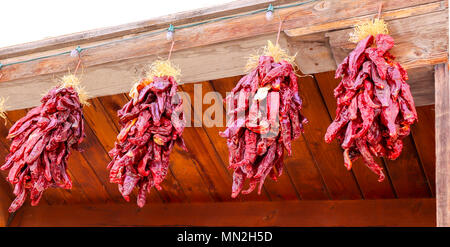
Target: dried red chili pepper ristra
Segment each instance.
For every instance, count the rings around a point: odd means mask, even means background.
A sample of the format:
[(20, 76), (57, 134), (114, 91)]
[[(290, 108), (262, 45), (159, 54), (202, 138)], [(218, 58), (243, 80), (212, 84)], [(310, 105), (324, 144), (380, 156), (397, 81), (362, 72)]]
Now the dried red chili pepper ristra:
[[(289, 57), (280, 47), (269, 42), (262, 56), (254, 56), (248, 67), (254, 67), (247, 75), (241, 78), (235, 87), (225, 100), (228, 110), (227, 114), (229, 118), (227, 129), (219, 134), (226, 139), (229, 150), (229, 167), (234, 170), (231, 196), (235, 199), (240, 193), (247, 194), (252, 192), (259, 183), (258, 194), (260, 194), (265, 178), (269, 175), (274, 181), (282, 174), (284, 149), (291, 155), (291, 142), (299, 137), (303, 131), (303, 125), (307, 123), (306, 118), (301, 114), (302, 102), (298, 94), (297, 76), (292, 65), (293, 57)], [(246, 178), (249, 178), (249, 188), (242, 192)]]
[[(337, 68), (335, 78), (343, 77), (334, 91), (334, 95), (337, 100), (336, 118), (329, 126), (325, 136), (325, 141), (330, 144), (336, 137), (344, 150), (344, 164), (349, 171), (352, 166), (352, 162), (361, 156), (369, 169), (379, 176), (378, 181), (383, 181), (385, 177), (381, 167), (375, 161), (373, 156), (387, 158), (393, 160), (400, 156), (403, 145), (402, 139), (409, 135), (412, 124), (418, 120), (414, 102), (407, 81), (408, 77), (406, 72), (399, 63), (394, 61), (394, 56), (388, 52), (395, 45), (392, 37), (386, 34), (370, 34), (357, 43), (356, 47)], [(373, 25), (382, 21), (377, 20), (367, 25)], [(371, 47), (374, 43), (376, 47)]]
[(50, 187), (57, 187), (71, 190), (72, 184), (71, 179), (67, 172), (67, 161), (70, 154), (70, 149), (80, 150), (79, 146), (85, 137), (82, 108), (85, 95), (76, 77), (72, 75), (63, 77), (62, 84), (50, 90), (41, 100), (41, 105), (32, 109), (27, 115), (16, 122), (10, 129), (7, 138), (11, 140), (10, 151), (6, 158), (6, 163), (0, 168), (3, 170), (10, 169), (6, 180), (15, 186), (13, 192), (16, 197), (9, 208), (9, 212), (14, 212), (24, 204), (27, 194), (30, 194), (31, 205), (35, 206), (39, 203), (44, 191)]
[(146, 77), (136, 84), (130, 92), (131, 100), (124, 105), (122, 109), (118, 111), (119, 121), (121, 129), (114, 147), (109, 153), (112, 159), (108, 166), (110, 170), (110, 183), (117, 183), (120, 192), (126, 201), (129, 201), (129, 197), (135, 187), (138, 187), (137, 205), (141, 207), (145, 206), (147, 193), (154, 187), (159, 190), (169, 168), (169, 156), (175, 143), (187, 151), (182, 135), (185, 126), (185, 122), (181, 99), (177, 93), (178, 84), (175, 79), (179, 72), (169, 61), (155, 61)]

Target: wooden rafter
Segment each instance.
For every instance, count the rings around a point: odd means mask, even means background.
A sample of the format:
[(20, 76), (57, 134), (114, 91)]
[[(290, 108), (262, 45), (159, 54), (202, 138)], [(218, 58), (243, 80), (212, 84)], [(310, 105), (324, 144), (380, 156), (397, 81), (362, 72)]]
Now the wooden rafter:
[(158, 204), (150, 204), (140, 210), (136, 205), (125, 205), (121, 204), (109, 205), (104, 204), (87, 206), (79, 205), (45, 206), (33, 207), (23, 211), (12, 221), (11, 226), (158, 226), (309, 226), (348, 226), (431, 226), (435, 226), (435, 199), (390, 199), (388, 200), (306, 201), (220, 203)]

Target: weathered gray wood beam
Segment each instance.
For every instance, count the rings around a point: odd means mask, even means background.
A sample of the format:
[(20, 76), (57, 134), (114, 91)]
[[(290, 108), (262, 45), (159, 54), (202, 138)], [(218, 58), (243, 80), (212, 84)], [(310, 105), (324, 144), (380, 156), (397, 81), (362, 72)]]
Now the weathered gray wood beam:
[(436, 152), (436, 176), (437, 226), (446, 227), (450, 227), (450, 132), (450, 96), (449, 69), (448, 64), (440, 64), (435, 67), (435, 95), (436, 99), (435, 110)]

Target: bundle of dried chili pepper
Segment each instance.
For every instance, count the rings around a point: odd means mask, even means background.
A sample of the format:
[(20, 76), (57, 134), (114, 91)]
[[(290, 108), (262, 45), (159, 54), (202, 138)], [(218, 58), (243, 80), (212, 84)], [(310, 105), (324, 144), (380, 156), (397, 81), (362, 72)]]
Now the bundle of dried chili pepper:
[[(265, 178), (269, 175), (274, 181), (282, 174), (284, 149), (291, 155), (291, 142), (300, 137), (303, 131), (303, 125), (307, 123), (306, 118), (301, 114), (302, 102), (298, 94), (297, 76), (292, 65), (293, 57), (289, 57), (278, 45), (274, 46), (270, 41), (265, 50), (264, 55), (253, 57), (257, 59), (250, 67), (254, 67), (246, 76), (242, 77), (225, 100), (227, 105), (227, 114), (229, 118), (227, 129), (219, 134), (226, 139), (229, 150), (229, 167), (234, 170), (232, 190), (232, 198), (237, 197), (241, 191), (245, 194), (251, 193), (259, 183), (258, 194), (260, 194)], [(245, 178), (249, 178), (249, 189), (243, 190)]]
[[(385, 177), (381, 167), (375, 161), (373, 156), (387, 158), (393, 160), (397, 158), (401, 153), (403, 145), (402, 139), (409, 135), (411, 125), (418, 120), (414, 102), (407, 81), (409, 76), (399, 63), (394, 61), (394, 56), (388, 52), (394, 45), (394, 39), (387, 34), (369, 34), (357, 44), (356, 48), (351, 52), (337, 68), (335, 78), (343, 77), (334, 91), (334, 95), (337, 101), (336, 117), (329, 127), (325, 136), (325, 141), (330, 144), (336, 137), (344, 150), (344, 164), (349, 171), (352, 166), (352, 162), (361, 156), (366, 164), (379, 177), (378, 181), (383, 181)], [(369, 23), (373, 30), (373, 23)]]
[(121, 129), (114, 147), (109, 153), (112, 159), (108, 166), (110, 170), (110, 183), (117, 183), (120, 192), (126, 201), (129, 201), (129, 197), (135, 187), (138, 187), (137, 205), (141, 207), (145, 206), (147, 193), (154, 187), (159, 190), (169, 168), (169, 157), (175, 143), (187, 151), (182, 136), (185, 125), (185, 121), (182, 106), (182, 101), (177, 92), (178, 83), (175, 79), (179, 72), (167, 61), (156, 61), (147, 76), (136, 84), (130, 92), (131, 100), (124, 105), (122, 109), (118, 111), (119, 121)]
[(10, 129), (7, 138), (11, 140), (10, 151), (6, 158), (6, 163), (0, 168), (3, 170), (10, 169), (7, 179), (15, 187), (13, 192), (16, 197), (9, 208), (9, 212), (13, 212), (22, 206), (29, 193), (32, 207), (37, 205), (46, 189), (52, 187), (71, 189), (72, 185), (71, 179), (67, 172), (67, 162), (72, 148), (76, 150), (80, 150), (79, 146), (85, 137), (82, 105), (84, 94), (77, 78), (72, 75), (63, 77), (62, 85), (53, 88), (41, 100), (41, 105), (32, 109), (27, 115), (16, 122)]

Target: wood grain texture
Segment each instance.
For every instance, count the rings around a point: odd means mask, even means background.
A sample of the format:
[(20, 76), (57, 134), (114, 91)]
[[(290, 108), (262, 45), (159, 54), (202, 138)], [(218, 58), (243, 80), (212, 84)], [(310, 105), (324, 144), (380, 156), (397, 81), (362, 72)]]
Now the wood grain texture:
[(450, 86), (448, 74), (449, 70), (448, 64), (440, 64), (435, 67), (435, 87), (436, 89), (435, 94), (436, 100), (435, 111), (436, 121), (435, 119), (436, 139), (436, 189), (437, 211), (437, 225), (441, 227), (450, 227), (450, 136), (449, 132), (450, 128)]
[(358, 184), (352, 172), (348, 172), (345, 167), (337, 164), (343, 164), (343, 157), (340, 153), (340, 147), (336, 143), (330, 144), (325, 143), (323, 135), (331, 122), (331, 119), (321, 95), (317, 84), (314, 78), (308, 77), (299, 78), (299, 94), (303, 101), (303, 112), (309, 122), (305, 127), (305, 131), (303, 135), (310, 150), (315, 160), (332, 199), (358, 199), (362, 198)]
[[(390, 34), (395, 39), (395, 45), (391, 52), (406, 69), (421, 67), (425, 65), (432, 65), (448, 61), (448, 10), (446, 9), (437, 12), (395, 20), (387, 21)], [(341, 62), (356, 45), (348, 40), (352, 29), (346, 29), (337, 31), (326, 33), (329, 38), (331, 48), (337, 64), (340, 64)]]
[[(363, 16), (351, 17), (337, 21), (327, 22), (320, 24), (312, 26), (305, 26), (292, 29), (288, 29), (283, 31), (290, 37), (297, 37), (317, 33), (333, 30), (337, 30), (341, 29), (350, 28), (359, 23), (373, 19), (377, 13), (374, 12), (373, 14)], [(387, 4), (389, 4), (389, 1), (383, 1), (383, 8), (381, 14), (381, 18), (387, 21), (397, 19), (403, 18), (430, 13), (438, 11), (443, 10), (448, 7), (448, 1), (438, 1), (430, 3), (403, 8), (390, 10), (386, 11), (384, 7)]]
[(274, 226), (335, 227), (344, 226), (351, 227), (378, 226), (417, 227), (436, 226), (435, 199), (389, 199), (387, 200), (360, 200), (326, 201), (257, 202), (226, 203), (156, 204), (148, 205), (140, 210), (134, 205), (94, 205), (52, 206), (33, 207), (23, 211), (11, 224), (11, 226), (52, 226), (56, 227), (67, 226), (249, 226), (253, 227), (260, 226)]
[(158, 29), (166, 28), (171, 24), (176, 26), (192, 22), (196, 22), (208, 19), (214, 19), (220, 17), (267, 7), (270, 4), (277, 5), (292, 2), (297, 0), (283, 0), (279, 1), (269, 0), (237, 0), (218, 5), (161, 16), (146, 20), (110, 27), (102, 28), (74, 33), (16, 45), (0, 48), (0, 59), (19, 56), (51, 49), (55, 49), (72, 45), (81, 45), (85, 43), (104, 40), (131, 34), (146, 32)]
[[(241, 64), (234, 65), (239, 59), (248, 55), (250, 51), (260, 47), (267, 38), (259, 39), (263, 36), (273, 34), (278, 30), (278, 20), (267, 22), (263, 13), (255, 15), (242, 17), (185, 29), (177, 30), (173, 56), (173, 61), (180, 65), (184, 76), (182, 80), (192, 82), (201, 81), (233, 76), (241, 72)], [(84, 83), (92, 97), (116, 94), (128, 90), (130, 81), (135, 75), (136, 67), (142, 66), (158, 56), (165, 56), (170, 46), (164, 34), (125, 41), (83, 51), (83, 65), (89, 69), (84, 79)], [(419, 67), (425, 64), (434, 64), (447, 60), (447, 48), (446, 37), (441, 33), (447, 33), (447, 6), (445, 2), (440, 5), (430, 0), (413, 0), (409, 1), (389, 1), (382, 6), (385, 12), (424, 5), (429, 12), (439, 7), (446, 10), (391, 21), (393, 33), (403, 30), (396, 38), (398, 43), (403, 41), (401, 51), (395, 53), (407, 67)], [(10, 110), (34, 106), (38, 101), (34, 93), (50, 86), (52, 77), (75, 67), (76, 59), (68, 56), (59, 56), (23, 64), (2, 67), (0, 81), (0, 96), (10, 95)], [(290, 29), (298, 27), (313, 27), (324, 23), (337, 22), (350, 18), (371, 15), (376, 12), (378, 3), (370, 0), (359, 1), (343, 0), (331, 0), (312, 3), (296, 7), (277, 10), (284, 19), (283, 29)], [(330, 51), (322, 45), (321, 40), (315, 40), (319, 43), (304, 44), (298, 47), (305, 57), (312, 57), (315, 51), (327, 58)], [(33, 54), (35, 56), (72, 49), (73, 46), (45, 52)], [(346, 39), (346, 30), (329, 33)], [(308, 68), (320, 67), (312, 60), (312, 64), (303, 64), (306, 73)], [(25, 57), (4, 59), (3, 64), (25, 58)], [(401, 17), (421, 13), (406, 11)], [(330, 59), (322, 65), (328, 68), (333, 65)], [(346, 48), (340, 46), (332, 51), (338, 61), (337, 49)], [(151, 50), (147, 47), (158, 47)], [(308, 59), (305, 59), (302, 63), (307, 63)], [(203, 66), (206, 62), (210, 66)], [(335, 42), (333, 37), (330, 41)]]
[[(186, 83), (191, 83), (240, 75), (244, 73), (244, 69), (248, 56), (267, 44), (267, 40), (275, 40), (276, 34), (252, 37), (237, 41), (232, 41), (185, 50), (173, 53), (170, 60), (179, 67), (182, 72), (181, 82)], [(90, 98), (127, 93), (135, 81), (143, 75), (149, 64), (159, 57), (165, 58), (167, 54), (165, 50), (153, 49), (157, 53), (156, 55), (146, 56), (95, 66), (88, 67), (83, 55), (83, 67), (81, 76), (82, 84), (88, 93)], [(38, 105), (42, 94), (57, 83), (57, 79), (67, 72), (67, 68), (75, 68), (75, 63), (55, 74), (50, 74), (37, 76), (33, 76), (29, 78), (5, 82), (0, 83), (0, 96), (8, 97), (7, 110), (20, 109)], [(279, 42), (284, 46), (287, 44), (283, 35)], [(6, 75), (7, 72), (2, 69), (0, 75)], [(69, 59), (73, 58), (68, 57), (63, 60)]]
[[(208, 137), (202, 141), (208, 146), (211, 145), (211, 149), (214, 153), (210, 156), (216, 157), (216, 168), (223, 177), (219, 180), (223, 180), (226, 182), (227, 190), (225, 197), (221, 199), (226, 201), (233, 200), (237, 200), (241, 201), (246, 200), (271, 200), (265, 188), (261, 196), (254, 193), (247, 195), (241, 195), (235, 199), (231, 199), (232, 171), (228, 170), (228, 148), (226, 144), (226, 139), (219, 136), (219, 131), (225, 130), (225, 127), (219, 127), (212, 124), (210, 119), (205, 117), (204, 113), (210, 107), (203, 101), (206, 94), (214, 93), (214, 100), (217, 100), (221, 106), (226, 93), (230, 91), (240, 77), (225, 78), (224, 80), (216, 80), (193, 84), (185, 84), (181, 86), (181, 90), (189, 95), (192, 114), (191, 126), (196, 126), (195, 123), (206, 123), (208, 126), (202, 124), (201, 127), (195, 128), (195, 130), (206, 134), (198, 135), (198, 137)], [(205, 179), (214, 189), (214, 178), (207, 174), (204, 174)], [(223, 111), (222, 118), (222, 123), (218, 126), (225, 126), (226, 122), (225, 110), (222, 106)], [(223, 86), (218, 90), (212, 86), (219, 83)], [(198, 162), (196, 157), (193, 161), (199, 168), (203, 167)], [(199, 170), (206, 172), (205, 168)], [(199, 107), (200, 105), (202, 109), (195, 109)], [(188, 141), (196, 141), (185, 139)]]
[(288, 48), (291, 54), (296, 54), (296, 63), (300, 71), (304, 74), (310, 74), (324, 72), (328, 71), (335, 70), (337, 66), (335, 61), (330, 47), (328, 43), (328, 38), (326, 37), (324, 32), (320, 33), (316, 33), (302, 36), (290, 37), (287, 38)]
[(419, 121), (412, 126), (412, 135), (418, 154), (419, 154), (420, 162), (423, 168), (429, 185), (430, 185), (433, 196), (435, 196), (436, 188), (435, 184), (436, 178), (436, 156), (435, 129), (435, 105), (428, 106), (416, 107), (417, 112)]
[(6, 181), (3, 180), (3, 177), (0, 177), (1, 181), (0, 182), (0, 227), (3, 227), (7, 225), (9, 216), (8, 209), (12, 201), (11, 194), (11, 189), (7, 183), (6, 185)]

